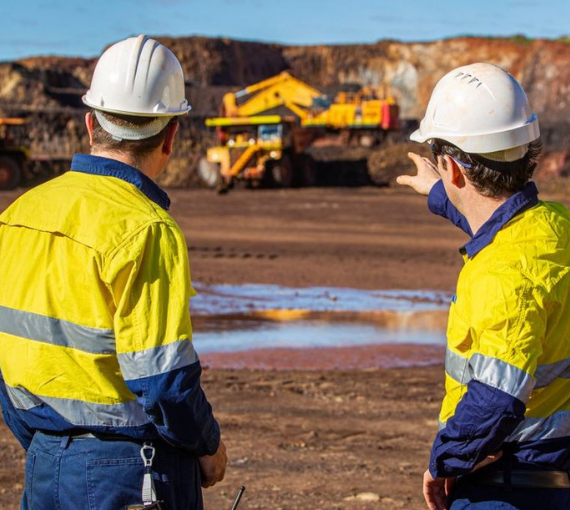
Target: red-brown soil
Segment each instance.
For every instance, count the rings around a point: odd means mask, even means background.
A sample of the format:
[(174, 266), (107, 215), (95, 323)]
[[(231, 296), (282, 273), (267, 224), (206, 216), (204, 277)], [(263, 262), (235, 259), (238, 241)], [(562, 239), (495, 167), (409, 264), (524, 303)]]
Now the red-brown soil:
[[(247, 487), (239, 509), (314, 509), (423, 508), (420, 483), (436, 428), (439, 403), (443, 393), (442, 348), (419, 350), (411, 347), (355, 349), (347, 352), (322, 352), (323, 363), (337, 354), (348, 362), (337, 371), (303, 365), (303, 352), (278, 352), (236, 355), (204, 356), (204, 385), (222, 426), (230, 461), (225, 481), (205, 492), (206, 509), (229, 509), (240, 485)], [(278, 191), (236, 191), (221, 197), (204, 190), (171, 190), (172, 212), (186, 234), (194, 279), (207, 283), (273, 283), (294, 287), (321, 286), (372, 289), (437, 289), (451, 292), (462, 262), (457, 249), (467, 238), (443, 220), (428, 213), (425, 199), (400, 189), (309, 189)], [(23, 452), (0, 420), (0, 508), (17, 508), (22, 485)], [(385, 368), (393, 359), (411, 359), (436, 365), (411, 368)], [(282, 370), (258, 370), (260, 364), (276, 366), (282, 356), (293, 356)], [(0, 193), (0, 210), (4, 209), (20, 192)]]

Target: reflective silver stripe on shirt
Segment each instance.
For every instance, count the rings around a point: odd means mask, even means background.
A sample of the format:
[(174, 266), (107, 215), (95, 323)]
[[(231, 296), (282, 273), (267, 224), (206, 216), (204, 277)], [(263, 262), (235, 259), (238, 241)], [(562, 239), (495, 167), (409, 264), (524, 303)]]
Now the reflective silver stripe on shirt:
[(527, 402), (535, 385), (535, 379), (527, 373), (520, 369), (510, 364), (498, 359), (485, 356), (479, 353), (473, 354), (469, 360), (466, 358), (448, 349), (446, 353), (445, 368), (447, 374), (460, 384), (467, 384), (473, 379), (498, 389), (524, 402)]
[[(570, 379), (570, 358), (546, 365), (539, 365), (535, 373), (535, 377), (536, 383), (534, 388), (542, 388), (547, 386), (553, 382), (556, 378), (565, 378)], [(448, 349), (446, 350), (445, 368), (448, 375), (461, 384), (466, 384), (471, 380), (472, 376), (468, 366), (467, 360), (468, 359)]]
[(543, 440), (566, 437), (570, 437), (570, 411), (559, 411), (546, 418), (526, 418), (505, 441), (530, 441)]
[(22, 388), (16, 388), (6, 385), (7, 392), (12, 403), (16, 409), (29, 410), (42, 404), (42, 400), (26, 390)]
[(452, 351), (448, 348), (446, 351), (445, 364), (445, 369), (447, 374), (456, 381), (462, 384), (467, 384), (471, 380), (471, 376), (468, 365), (468, 359)]
[(122, 353), (118, 354), (117, 356), (123, 376), (127, 380), (132, 380), (161, 374), (193, 364), (199, 359), (190, 340), (185, 339), (179, 341), (136, 352)]
[(95, 354), (115, 354), (115, 338), (113, 329), (100, 329), (83, 326), (63, 320), (29, 312), (22, 311), (0, 306), (0, 332), (32, 340), (76, 349)]
[(568, 358), (557, 362), (545, 365), (541, 365), (537, 368), (535, 376), (537, 381), (536, 388), (541, 388), (547, 386), (558, 378), (570, 378), (570, 358)]
[(119, 404), (103, 404), (71, 399), (64, 399), (34, 395), (22, 388), (16, 388), (6, 385), (7, 390), (14, 407), (18, 409), (28, 410), (45, 403), (67, 421), (78, 426), (136, 427), (144, 425), (149, 423), (149, 419), (140, 404), (135, 400)]
[(516, 367), (499, 359), (488, 357), (477, 353), (470, 357), (469, 363), (471, 370), (472, 378), (483, 383), (500, 390), (526, 403), (535, 385), (535, 380), (531, 375)]

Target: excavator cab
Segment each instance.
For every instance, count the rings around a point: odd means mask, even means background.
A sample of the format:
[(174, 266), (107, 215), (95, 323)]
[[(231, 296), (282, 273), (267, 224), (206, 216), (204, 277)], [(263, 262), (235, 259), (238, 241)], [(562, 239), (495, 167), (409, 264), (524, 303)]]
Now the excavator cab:
[(277, 124), (272, 125), (260, 125), (258, 128), (258, 138), (261, 143), (268, 142), (273, 143), (278, 142), (282, 140), (283, 134), (283, 125)]

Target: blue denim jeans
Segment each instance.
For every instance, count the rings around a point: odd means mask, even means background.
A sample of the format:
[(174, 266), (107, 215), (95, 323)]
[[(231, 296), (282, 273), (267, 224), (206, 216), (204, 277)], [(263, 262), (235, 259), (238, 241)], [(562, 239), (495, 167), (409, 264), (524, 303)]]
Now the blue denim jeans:
[[(25, 473), (25, 487), (21, 505), (21, 510), (123, 510), (128, 505), (142, 503), (142, 489), (144, 466), (140, 455), (141, 443), (135, 441), (111, 440), (102, 440), (94, 438), (68, 438), (36, 433), (27, 454)], [(158, 499), (163, 500), (168, 510), (203, 510), (199, 468), (197, 458), (160, 442), (155, 442), (156, 453), (152, 469)]]
[(509, 489), (503, 486), (495, 486), (459, 481), (453, 489), (448, 500), (448, 506), (450, 510), (465, 510), (469, 509), (488, 510), (555, 510), (570, 509), (570, 489), (527, 488), (515, 487)]

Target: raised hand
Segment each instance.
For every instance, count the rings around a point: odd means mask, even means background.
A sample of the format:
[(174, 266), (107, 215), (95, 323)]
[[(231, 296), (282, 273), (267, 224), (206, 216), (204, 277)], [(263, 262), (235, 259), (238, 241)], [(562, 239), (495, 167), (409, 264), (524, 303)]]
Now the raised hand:
[(417, 175), (412, 176), (408, 175), (401, 175), (397, 177), (397, 183), (401, 185), (406, 185), (412, 188), (418, 193), (422, 195), (428, 195), (431, 189), (436, 182), (441, 179), (436, 167), (432, 161), (413, 152), (409, 152), (408, 157), (415, 163), (417, 170)]

